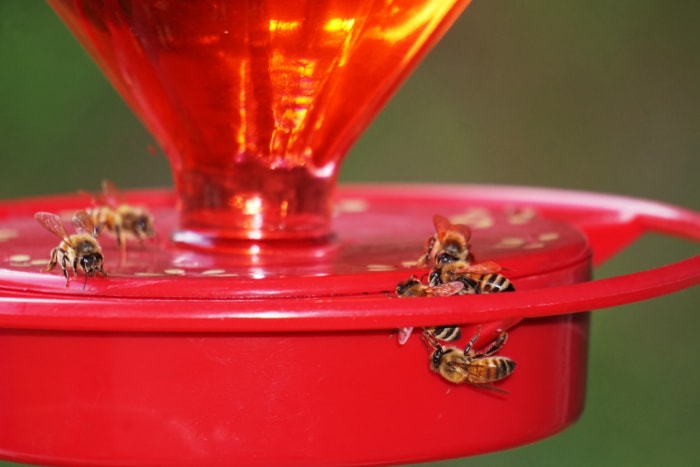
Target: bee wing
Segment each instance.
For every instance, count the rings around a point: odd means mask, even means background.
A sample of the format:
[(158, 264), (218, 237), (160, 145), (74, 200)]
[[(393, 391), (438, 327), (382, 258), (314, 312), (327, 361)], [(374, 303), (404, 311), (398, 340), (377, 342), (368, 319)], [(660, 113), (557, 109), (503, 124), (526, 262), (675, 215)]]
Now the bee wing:
[(413, 327), (404, 327), (398, 329), (398, 334), (397, 338), (399, 345), (403, 345), (407, 342), (411, 335), (413, 330)]
[(462, 236), (463, 236), (466, 243), (470, 240), (472, 234), (471, 230), (467, 225), (463, 224), (451, 224), (450, 226), (450, 230), (451, 230), (458, 233)]
[(465, 242), (468, 242), (472, 234), (471, 230), (466, 224), (452, 224), (448, 218), (441, 215), (437, 214), (432, 217), (438, 240), (441, 242), (443, 241), (447, 232), (450, 231), (454, 232), (464, 237)]
[(85, 197), (90, 199), (90, 203), (92, 207), (96, 206), (101, 203), (102, 203), (101, 197), (100, 196), (82, 189), (78, 190), (78, 194)]
[(102, 198), (105, 203), (106, 204), (112, 207), (115, 207), (123, 203), (123, 195), (120, 189), (113, 183), (106, 179), (102, 181)]
[(492, 261), (485, 261), (487, 262), (473, 263), (467, 263), (453, 271), (460, 274), (483, 274), (496, 273), (500, 272), (502, 268), (499, 264)]
[(457, 294), (464, 289), (464, 283), (460, 281), (453, 281), (444, 283), (434, 286), (427, 286), (426, 292), (431, 296), (449, 296)]
[(69, 236), (59, 216), (55, 214), (47, 212), (37, 212), (34, 216), (38, 223), (55, 235), (63, 240), (69, 241)]
[(451, 224), (448, 218), (438, 214), (433, 215), (433, 222), (436, 232), (438, 240), (442, 240), (446, 231), (450, 229)]
[(88, 212), (84, 210), (76, 211), (72, 218), (72, 222), (78, 232), (85, 233), (92, 235), (96, 237), (99, 232), (96, 229), (92, 218)]

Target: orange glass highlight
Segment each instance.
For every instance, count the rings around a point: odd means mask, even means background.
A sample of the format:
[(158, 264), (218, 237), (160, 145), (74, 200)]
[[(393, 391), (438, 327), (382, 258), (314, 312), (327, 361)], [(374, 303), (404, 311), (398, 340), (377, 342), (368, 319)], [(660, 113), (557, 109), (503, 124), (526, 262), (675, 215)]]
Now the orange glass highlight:
[(468, 4), (470, 0), (314, 0), (217, 0), (204, 1), (170, 0), (48, 0), (51, 5), (76, 36), (159, 143), (169, 159), (179, 200), (180, 228), (175, 238), (201, 247), (225, 239), (321, 239), (330, 233), (332, 198), (339, 166), (350, 146), (418, 62)]

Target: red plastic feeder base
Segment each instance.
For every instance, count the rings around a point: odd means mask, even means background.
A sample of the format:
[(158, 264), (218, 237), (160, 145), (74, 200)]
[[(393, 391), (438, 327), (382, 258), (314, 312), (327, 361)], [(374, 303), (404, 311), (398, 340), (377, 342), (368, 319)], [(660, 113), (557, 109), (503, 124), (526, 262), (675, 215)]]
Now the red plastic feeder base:
[[(583, 409), (588, 335), (588, 313), (556, 314), (598, 302), (605, 307), (617, 301), (610, 292), (580, 293), (590, 275), (592, 252), (589, 241), (599, 231), (629, 223), (590, 222), (595, 216), (577, 211), (582, 223), (571, 222), (572, 210), (541, 199), (548, 192), (486, 187), (386, 186), (339, 187), (333, 240), (325, 243), (268, 247), (247, 243), (222, 255), (183, 249), (167, 239), (175, 224), (172, 193), (161, 191), (129, 193), (129, 202), (148, 206), (155, 214), (158, 242), (128, 245), (124, 258), (111, 238), (101, 237), (108, 277), (77, 278), (67, 288), (60, 270), (42, 271), (57, 240), (36, 223), (32, 214), (38, 210), (68, 213), (86, 206), (84, 197), (64, 196), (14, 201), (0, 204), (0, 375), (0, 458), (22, 462), (72, 466), (313, 465), (396, 464), (459, 457), (518, 446), (556, 433), (575, 421)], [(518, 291), (509, 294), (397, 299), (392, 292), (398, 281), (427, 272), (414, 266), (426, 238), (433, 233), (432, 216), (437, 213), (473, 227), (472, 248), (478, 260), (499, 262)], [(480, 347), (488, 343), (499, 329), (509, 329), (509, 340), (500, 353), (518, 362), (515, 373), (495, 385), (508, 393), (449, 383), (429, 370), (429, 353), (416, 333), (403, 347), (397, 343), (395, 331), (398, 327), (461, 324), (463, 329), (462, 347), (481, 325)], [(693, 269), (665, 289), (688, 287), (699, 275), (696, 261), (687, 265)], [(639, 234), (634, 231), (600, 249), (608, 256)], [(547, 291), (568, 296), (568, 305), (546, 304)], [(524, 319), (529, 314), (554, 316)]]

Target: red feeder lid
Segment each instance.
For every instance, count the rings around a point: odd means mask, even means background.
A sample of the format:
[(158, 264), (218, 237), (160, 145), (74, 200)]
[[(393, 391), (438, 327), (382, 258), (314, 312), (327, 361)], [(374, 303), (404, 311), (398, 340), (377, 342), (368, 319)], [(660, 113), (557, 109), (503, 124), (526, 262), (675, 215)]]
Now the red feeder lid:
[[(600, 244), (600, 233), (617, 232), (600, 247), (608, 255), (644, 230), (631, 222), (628, 210), (616, 219), (614, 210), (589, 204), (600, 199), (570, 192), (490, 187), (398, 186), (340, 186), (336, 198), (335, 237), (327, 242), (241, 243), (240, 249), (215, 254), (180, 247), (168, 239), (176, 224), (173, 193), (161, 189), (127, 193), (127, 202), (148, 207), (154, 214), (158, 239), (153, 242), (128, 244), (126, 254), (122, 256), (113, 238), (100, 237), (108, 277), (91, 277), (83, 290), (83, 277), (75, 278), (67, 288), (59, 267), (45, 273), (50, 251), (61, 241), (34, 221), (35, 211), (57, 212), (69, 219), (73, 212), (90, 204), (84, 195), (67, 195), (20, 200), (0, 203), (0, 298), (8, 305), (0, 318), (0, 325), (26, 327), (61, 327), (70, 322), (79, 328), (108, 328), (117, 321), (120, 329), (190, 329), (225, 330), (364, 329), (394, 326), (413, 318), (417, 325), (441, 315), (447, 322), (476, 322), (528, 313), (552, 314), (564, 311), (584, 311), (598, 300), (601, 307), (616, 304), (613, 293), (594, 289), (563, 291), (559, 298), (550, 291), (534, 291), (527, 281), (553, 271), (587, 267), (592, 253), (583, 231)], [(472, 228), (472, 249), (477, 261), (495, 261), (504, 268), (502, 272), (524, 293), (455, 297), (433, 300), (429, 317), (421, 300), (393, 300), (394, 285), (413, 274), (422, 275), (428, 271), (414, 265), (424, 248), (424, 242), (434, 231), (431, 219), (436, 212)], [(700, 273), (694, 263), (663, 290), (676, 290), (698, 281)], [(648, 298), (653, 289), (621, 300)], [(610, 300), (599, 301), (601, 293)]]

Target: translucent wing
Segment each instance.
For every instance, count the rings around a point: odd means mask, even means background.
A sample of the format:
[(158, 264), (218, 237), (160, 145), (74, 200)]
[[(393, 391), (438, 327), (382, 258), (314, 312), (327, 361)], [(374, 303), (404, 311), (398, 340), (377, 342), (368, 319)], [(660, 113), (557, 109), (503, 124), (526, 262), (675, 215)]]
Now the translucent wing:
[(499, 264), (492, 261), (485, 261), (487, 262), (473, 263), (466, 263), (458, 268), (456, 268), (454, 272), (460, 274), (483, 274), (496, 273), (500, 272), (502, 268)]
[(455, 281), (451, 282), (444, 283), (434, 286), (426, 286), (426, 295), (431, 296), (449, 296), (457, 294), (464, 289), (464, 283), (460, 281)]
[(437, 214), (433, 216), (433, 222), (436, 232), (438, 240), (442, 240), (445, 234), (449, 229), (451, 225), (449, 219), (441, 215)]
[(447, 232), (451, 232), (460, 235), (464, 238), (466, 244), (471, 237), (472, 233), (470, 228), (464, 224), (452, 224), (447, 217), (437, 214), (433, 216), (433, 221), (436, 231), (438, 240), (442, 242), (445, 238)]
[(106, 179), (102, 181), (102, 201), (106, 204), (110, 206), (115, 207), (123, 203), (123, 195), (120, 189), (113, 183)]
[(72, 222), (78, 232), (82, 233), (86, 233), (92, 235), (96, 237), (99, 233), (95, 226), (92, 218), (88, 212), (84, 210), (78, 210), (72, 218)]
[(413, 327), (404, 327), (398, 329), (398, 334), (397, 338), (399, 345), (403, 345), (407, 342), (411, 335), (413, 330)]
[(63, 240), (68, 241), (69, 236), (59, 216), (55, 214), (47, 212), (37, 212), (34, 216), (38, 223), (55, 235)]

